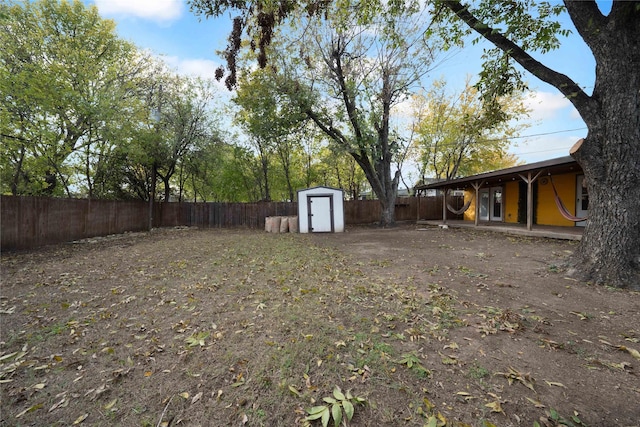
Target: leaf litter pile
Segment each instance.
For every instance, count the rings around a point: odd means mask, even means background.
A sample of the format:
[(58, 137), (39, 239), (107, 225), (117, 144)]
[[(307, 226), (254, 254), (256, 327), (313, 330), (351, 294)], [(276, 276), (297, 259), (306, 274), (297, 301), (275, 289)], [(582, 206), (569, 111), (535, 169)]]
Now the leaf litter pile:
[(273, 234), (244, 230), (165, 229), (90, 240), (25, 252), (2, 254), (2, 284), (0, 296), (0, 426), (40, 425), (145, 426), (486, 426), (640, 426), (640, 294), (576, 282), (563, 276), (562, 263), (577, 246), (572, 242), (513, 237), (467, 230), (418, 229), (406, 225), (395, 229), (351, 228), (346, 233), (317, 235)]

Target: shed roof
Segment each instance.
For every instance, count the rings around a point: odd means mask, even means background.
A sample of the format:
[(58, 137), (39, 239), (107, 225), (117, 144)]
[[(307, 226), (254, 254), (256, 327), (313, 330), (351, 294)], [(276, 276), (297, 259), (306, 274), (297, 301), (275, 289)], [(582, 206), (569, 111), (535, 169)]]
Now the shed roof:
[(319, 185), (320, 186), (316, 186), (297, 190), (298, 193), (305, 192), (315, 192), (319, 190), (323, 190), (336, 191), (344, 193), (344, 190), (339, 188), (332, 187)]
[(538, 162), (507, 168), (479, 174), (466, 177), (416, 186), (414, 190), (419, 191), (429, 189), (456, 188), (464, 188), (470, 186), (472, 183), (485, 181), (487, 184), (506, 181), (519, 178), (521, 174), (529, 172), (537, 172), (544, 171), (549, 175), (574, 171), (582, 169), (571, 156), (566, 156)]

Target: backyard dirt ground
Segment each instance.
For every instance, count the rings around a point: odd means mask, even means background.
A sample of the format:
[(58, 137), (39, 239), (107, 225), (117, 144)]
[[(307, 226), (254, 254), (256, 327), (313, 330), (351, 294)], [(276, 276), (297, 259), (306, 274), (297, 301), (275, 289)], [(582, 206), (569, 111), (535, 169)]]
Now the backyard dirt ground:
[(427, 228), (405, 225), (390, 229), (352, 227), (340, 234), (269, 234), (255, 230), (165, 229), (92, 239), (30, 251), (2, 254), (0, 304), (0, 426), (287, 426), (322, 425), (322, 414), (331, 426), (341, 416), (349, 426), (627, 426), (640, 426), (640, 293), (590, 285), (566, 277), (561, 266), (576, 248), (577, 242), (511, 236), (471, 230)]

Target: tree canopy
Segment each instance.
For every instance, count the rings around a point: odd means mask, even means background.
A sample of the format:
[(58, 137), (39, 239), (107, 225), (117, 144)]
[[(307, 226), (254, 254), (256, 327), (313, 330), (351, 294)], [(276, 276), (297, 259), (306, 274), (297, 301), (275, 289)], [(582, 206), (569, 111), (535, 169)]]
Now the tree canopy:
[(416, 87), (421, 77), (431, 69), (438, 47), (424, 36), (421, 30), (428, 16), (418, 3), (408, 2), (402, 13), (382, 6), (367, 24), (362, 23), (361, 12), (354, 8), (328, 8), (323, 19), (313, 17), (296, 32), (290, 30), (281, 36), (283, 49), (274, 48), (274, 69), (285, 83), (280, 88), (303, 115), (317, 127), (335, 148), (352, 157), (362, 170), (373, 192), (380, 202), (382, 209), (381, 226), (394, 224), (394, 210), (400, 173), (398, 163), (407, 143), (391, 125), (392, 108), (407, 98), (412, 88)]
[(9, 182), (12, 193), (28, 192), (39, 194), (70, 194), (69, 165), (68, 160), (82, 149), (98, 144), (104, 144), (99, 135), (116, 132), (109, 125), (114, 115), (134, 109), (133, 100), (134, 86), (129, 85), (131, 76), (139, 72), (144, 66), (132, 45), (117, 38), (113, 21), (101, 19), (95, 7), (86, 8), (79, 2), (70, 3), (51, 0), (43, 0), (36, 3), (2, 5), (0, 41), (3, 47), (0, 62), (0, 93), (2, 97), (2, 137), (4, 142), (3, 181)]
[(517, 159), (507, 151), (511, 144), (510, 138), (518, 134), (527, 125), (517, 119), (526, 114), (527, 110), (523, 105), (521, 93), (504, 96), (498, 101), (499, 115), (489, 111), (479, 96), (469, 77), (462, 91), (452, 94), (448, 90), (446, 81), (442, 78), (434, 82), (432, 86), (426, 93), (414, 95), (413, 106), (415, 141), (423, 178), (426, 171), (430, 171), (438, 179), (450, 179), (516, 165)]
[[(1, 154), (0, 159), (0, 189), (3, 194), (150, 200), (154, 195), (156, 182), (162, 187), (156, 196), (163, 200), (222, 201), (245, 202), (265, 200), (264, 184), (269, 183), (269, 192), (275, 200), (291, 200), (296, 189), (320, 184), (343, 185), (352, 195), (361, 191), (362, 182), (354, 183), (348, 162), (327, 153), (325, 143), (307, 122), (299, 122), (292, 110), (285, 110), (286, 95), (275, 91), (271, 103), (263, 103), (263, 112), (272, 116), (256, 117), (251, 128), (235, 134), (224, 119), (227, 105), (220, 104), (212, 81), (180, 75), (165, 64), (162, 59), (119, 38), (113, 21), (102, 19), (95, 8), (78, 1), (40, 0), (32, 2), (9, 1), (0, 4), (0, 103)], [(262, 136), (269, 138), (268, 172), (264, 174), (259, 152), (245, 143), (262, 122)], [(249, 90), (244, 103), (253, 109), (259, 104)]]

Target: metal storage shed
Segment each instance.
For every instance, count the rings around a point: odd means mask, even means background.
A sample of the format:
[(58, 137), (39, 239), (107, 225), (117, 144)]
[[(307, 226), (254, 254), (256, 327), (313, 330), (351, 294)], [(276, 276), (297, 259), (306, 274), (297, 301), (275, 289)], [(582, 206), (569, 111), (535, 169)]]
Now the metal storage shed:
[(342, 190), (323, 186), (319, 186), (298, 191), (298, 209), (299, 233), (320, 232), (344, 232), (344, 217), (343, 194)]

